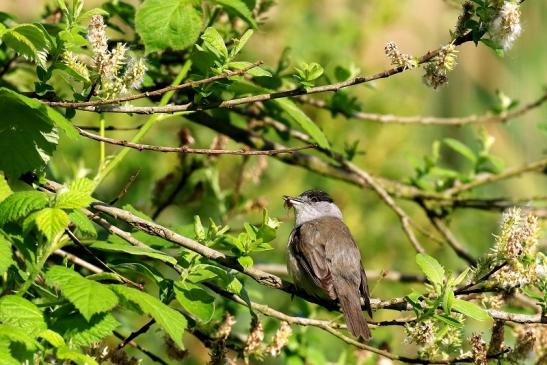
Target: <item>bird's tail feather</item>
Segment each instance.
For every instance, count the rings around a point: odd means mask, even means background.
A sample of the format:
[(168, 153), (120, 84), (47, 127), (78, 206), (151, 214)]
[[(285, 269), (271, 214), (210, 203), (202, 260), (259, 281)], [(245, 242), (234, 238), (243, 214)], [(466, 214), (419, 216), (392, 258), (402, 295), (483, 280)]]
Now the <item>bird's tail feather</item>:
[(349, 287), (347, 289), (337, 293), (343, 312), (345, 316), (348, 328), (355, 337), (361, 338), (365, 341), (369, 341), (371, 337), (371, 333), (366, 320), (363, 315), (359, 296), (357, 292), (353, 292)]

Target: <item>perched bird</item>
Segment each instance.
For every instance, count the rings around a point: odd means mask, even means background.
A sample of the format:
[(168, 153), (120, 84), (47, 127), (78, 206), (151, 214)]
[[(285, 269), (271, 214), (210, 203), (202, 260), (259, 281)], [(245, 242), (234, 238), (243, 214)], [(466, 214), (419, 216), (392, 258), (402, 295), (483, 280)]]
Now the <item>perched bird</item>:
[(288, 270), (293, 279), (295, 285), (309, 294), (323, 299), (338, 300), (341, 306), (349, 329), (353, 335), (367, 341), (371, 338), (370, 331), (362, 312), (360, 298), (364, 299), (365, 308), (372, 317), (366, 273), (362, 267), (360, 252), (347, 226), (343, 221), (342, 213), (327, 193), (317, 190), (308, 190), (296, 197), (283, 196), (286, 206), (295, 208), (295, 226), (289, 238), (288, 249)]

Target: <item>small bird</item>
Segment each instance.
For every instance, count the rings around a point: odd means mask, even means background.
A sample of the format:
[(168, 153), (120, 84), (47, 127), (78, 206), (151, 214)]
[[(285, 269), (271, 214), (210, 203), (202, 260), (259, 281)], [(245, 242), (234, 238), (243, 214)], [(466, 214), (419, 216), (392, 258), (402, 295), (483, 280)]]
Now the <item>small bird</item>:
[(360, 299), (364, 298), (365, 310), (372, 316), (367, 279), (361, 260), (360, 251), (343, 219), (341, 212), (328, 194), (319, 190), (308, 190), (296, 197), (283, 196), (286, 206), (295, 209), (295, 226), (290, 235), (288, 246), (288, 270), (296, 286), (310, 295), (324, 299), (338, 300), (345, 316), (348, 328), (353, 335), (366, 341), (370, 340), (371, 334), (362, 312)]

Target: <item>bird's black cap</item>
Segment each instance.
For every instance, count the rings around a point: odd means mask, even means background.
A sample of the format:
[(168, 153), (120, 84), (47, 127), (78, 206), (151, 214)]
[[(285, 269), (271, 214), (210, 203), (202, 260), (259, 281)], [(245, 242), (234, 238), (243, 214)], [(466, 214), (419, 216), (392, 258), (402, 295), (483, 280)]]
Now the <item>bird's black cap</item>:
[(307, 200), (311, 202), (328, 202), (332, 203), (333, 199), (329, 196), (329, 194), (325, 192), (320, 190), (313, 189), (304, 192), (299, 195), (299, 197)]

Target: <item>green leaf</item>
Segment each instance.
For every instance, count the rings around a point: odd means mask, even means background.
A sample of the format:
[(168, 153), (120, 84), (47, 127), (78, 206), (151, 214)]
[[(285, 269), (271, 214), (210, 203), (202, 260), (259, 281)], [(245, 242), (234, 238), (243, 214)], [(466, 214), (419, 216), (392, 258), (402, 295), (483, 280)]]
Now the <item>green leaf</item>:
[(99, 365), (95, 360), (95, 359), (88, 355), (72, 350), (69, 347), (65, 346), (59, 348), (56, 353), (57, 358), (64, 360), (70, 360), (74, 362), (79, 365)]
[(326, 137), (320, 128), (299, 108), (291, 100), (287, 99), (276, 99), (271, 102), (276, 104), (295, 122), (300, 125), (300, 127), (314, 139), (314, 141), (318, 143), (321, 148), (330, 149), (330, 145)]
[(2, 172), (0, 170), (0, 203), (13, 193)]
[(454, 310), (474, 319), (481, 321), (487, 320), (491, 318), (487, 311), (476, 304), (471, 302), (459, 299), (455, 299), (452, 306), (452, 310)]
[(439, 293), (444, 281), (445, 272), (444, 269), (435, 258), (425, 254), (420, 253), (416, 255), (416, 263), (424, 273), (430, 282), (434, 284), (437, 291)]
[(213, 27), (207, 28), (202, 36), (203, 42), (204, 40), (203, 46), (213, 53), (218, 58), (223, 61), (228, 58), (228, 51), (226, 47), (223, 39), (219, 32)]
[(246, 256), (241, 256), (237, 259), (243, 268), (247, 269), (253, 266), (253, 260), (251, 256), (244, 255)]
[(85, 278), (73, 270), (67, 268), (62, 266), (53, 266), (48, 271), (45, 276), (47, 284), (57, 287), (66, 298), (80, 311), (88, 322), (93, 314), (107, 311), (117, 305), (118, 301), (117, 297), (108, 286), (102, 284)]
[(63, 129), (69, 137), (78, 138), (78, 133), (63, 116), (53, 109), (38, 101), (31, 99), (5, 88), (0, 88), (0, 115), (2, 115), (2, 123), (0, 127), (0, 169), (9, 176), (19, 177), (23, 173), (44, 167), (49, 160), (56, 147), (58, 140), (57, 128)]
[(460, 321), (454, 318), (447, 315), (445, 315), (433, 314), (433, 317), (453, 327), (460, 328), (463, 326), (463, 323)]
[(58, 235), (62, 233), (68, 226), (70, 219), (67, 214), (62, 209), (56, 208), (44, 208), (36, 214), (35, 221), (38, 228), (48, 239), (50, 242)]
[(6, 30), (2, 35), (2, 41), (9, 47), (15, 50), (19, 54), (35, 62), (41, 67), (46, 68), (47, 57), (50, 50), (51, 44), (48, 38), (49, 37), (47, 33), (41, 25), (29, 24), (20, 24)]
[(32, 211), (44, 208), (48, 203), (48, 197), (45, 193), (36, 191), (24, 191), (22, 192), (16, 192), (8, 197), (0, 203), (0, 225), (1, 225), (18, 220), (23, 217), (27, 216)]
[(60, 347), (65, 345), (65, 342), (62, 336), (58, 333), (49, 329), (47, 329), (43, 331), (37, 336), (44, 339), (53, 346), (56, 347)]
[(476, 163), (477, 159), (477, 157), (473, 151), (467, 146), (461, 142), (455, 139), (449, 138), (444, 138), (443, 143), (461, 155), (466, 158), (474, 164)]
[(13, 357), (12, 357), (10, 349), (10, 340), (6, 337), (2, 337), (0, 334), (0, 364), (7, 365), (19, 365), (22, 363), (21, 362)]
[(93, 200), (91, 196), (95, 186), (91, 180), (83, 178), (73, 181), (65, 188), (56, 194), (55, 207), (63, 209), (73, 209), (84, 208), (90, 205)]
[(19, 296), (13, 295), (8, 295), (0, 298), (0, 321), (4, 324), (13, 326), (21, 329), (30, 334), (35, 336), (43, 330), (47, 329), (47, 325), (44, 319), (43, 314), (39, 308), (33, 303)]
[[(257, 77), (272, 77), (272, 74), (268, 71), (260, 67), (256, 66), (246, 71), (246, 74)], [(242, 62), (232, 62), (228, 63), (227, 67), (239, 70), (246, 68), (252, 65), (252, 63), (250, 62), (240, 61)]]
[(134, 246), (128, 244), (120, 243), (100, 242), (96, 242), (91, 245), (91, 248), (103, 251), (114, 252), (123, 252), (131, 255), (144, 256), (156, 259), (174, 265), (178, 264), (176, 258), (170, 256), (160, 251), (149, 248)]
[(442, 301), (442, 306), (444, 311), (447, 315), (450, 314), (451, 309), (455, 298), (452, 286), (448, 285), (448, 286), (444, 288), (444, 291)]
[(458, 286), (466, 277), (470, 271), (471, 269), (468, 267), (456, 278), (452, 281), (452, 285), (454, 286)]
[(0, 235), (0, 275), (4, 274), (8, 269), (10, 266), (14, 264), (11, 247), (11, 243), (2, 237)]
[(28, 350), (35, 350), (38, 344), (34, 338), (25, 331), (17, 327), (5, 324), (0, 324), (0, 338), (5, 337), (11, 340), (11, 341), (15, 341), (24, 344)]
[(239, 54), (253, 34), (253, 30), (249, 29), (242, 35), (240, 39), (238, 39), (234, 40), (234, 45), (230, 53), (230, 58), (232, 58)]
[(174, 288), (177, 301), (181, 304), (183, 308), (203, 322), (208, 322), (212, 317), (215, 310), (214, 297), (212, 296), (204, 289), (199, 285), (186, 281), (184, 282), (176, 282)]
[(182, 337), (187, 325), (187, 321), (183, 315), (149, 294), (140, 291), (136, 289), (118, 285), (112, 285), (115, 291), (126, 299), (138, 305), (143, 312), (148, 314), (154, 318), (157, 322), (180, 348), (184, 348)]
[(56, 325), (58, 328), (67, 329), (63, 334), (67, 341), (77, 346), (87, 346), (100, 341), (107, 337), (112, 335), (113, 331), (121, 325), (111, 313), (101, 313), (93, 316), (90, 321), (86, 321), (80, 314), (61, 319)]
[(93, 238), (97, 237), (97, 232), (91, 220), (80, 210), (75, 210), (69, 213), (69, 217), (72, 223), (76, 226), (80, 233), (87, 237)]
[(169, 48), (175, 50), (179, 50), (187, 48), (191, 46), (197, 41), (201, 31), (202, 25), (201, 13), (193, 5), (193, 1), (189, 0), (145, 0), (136, 12), (136, 30), (143, 40), (147, 54), (152, 52), (159, 51)]
[(234, 13), (241, 18), (246, 22), (253, 28), (257, 28), (257, 24), (253, 17), (251, 10), (247, 6), (244, 1), (240, 0), (213, 0), (220, 5), (228, 11)]

